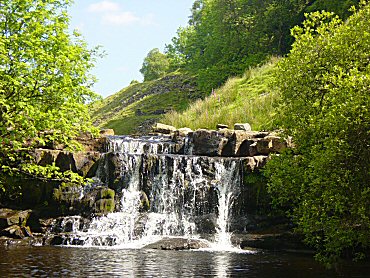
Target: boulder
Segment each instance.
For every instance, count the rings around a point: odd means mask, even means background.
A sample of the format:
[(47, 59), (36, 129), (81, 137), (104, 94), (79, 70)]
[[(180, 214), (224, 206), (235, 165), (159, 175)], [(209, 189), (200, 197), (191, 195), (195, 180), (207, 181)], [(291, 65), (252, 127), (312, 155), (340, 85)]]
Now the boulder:
[(192, 249), (209, 248), (210, 246), (209, 242), (199, 239), (177, 238), (166, 237), (154, 243), (146, 245), (144, 248), (147, 249), (172, 250), (187, 250)]
[(113, 212), (115, 209), (115, 191), (107, 187), (95, 187), (93, 190), (85, 194), (81, 201), (80, 210), (85, 213), (90, 214), (88, 213), (93, 213), (103, 215)]
[(0, 231), (0, 236), (4, 236), (10, 238), (16, 238), (21, 239), (25, 237), (26, 237), (24, 233), (23, 232), (21, 227), (17, 225), (12, 225)]
[(228, 129), (229, 128), (228, 125), (224, 124), (217, 124), (216, 127), (217, 130), (224, 129)]
[(37, 164), (42, 166), (51, 165), (55, 162), (61, 150), (38, 149), (35, 149), (33, 155), (33, 156), (35, 159)]
[(1, 236), (0, 239), (0, 248), (1, 246), (8, 247), (13, 246), (17, 247), (24, 246), (41, 245), (43, 241), (38, 238), (34, 238), (26, 237), (21, 239), (19, 238), (10, 238), (5, 236)]
[(165, 134), (170, 134), (175, 132), (176, 130), (176, 128), (172, 126), (163, 124), (161, 123), (156, 123), (152, 128), (153, 132)]
[(114, 135), (114, 131), (111, 129), (105, 129), (107, 130), (102, 130), (100, 133), (100, 137), (95, 138), (94, 135), (88, 132), (84, 132), (79, 135), (75, 140), (82, 146), (83, 151), (87, 152), (92, 151), (103, 152), (106, 150), (107, 144), (107, 136), (112, 135)]
[(196, 155), (213, 156), (221, 156), (223, 152), (224, 147), (227, 145), (228, 139), (220, 133), (216, 131), (208, 130), (204, 129), (200, 129), (192, 133), (191, 139), (193, 147), (192, 150), (192, 154)]
[(31, 213), (31, 210), (18, 211), (5, 208), (1, 209), (0, 210), (0, 229), (3, 229), (14, 225), (18, 225), (22, 227), (25, 227), (28, 219)]
[(111, 136), (115, 135), (115, 133), (113, 129), (101, 129), (100, 131), (100, 135), (103, 136)]
[(98, 200), (94, 203), (93, 212), (100, 215), (100, 214), (105, 215), (114, 211), (115, 208), (115, 204), (114, 199), (101, 199), (99, 200)]
[(271, 135), (264, 138), (263, 138), (258, 141), (256, 147), (258, 154), (267, 155), (270, 153), (280, 153), (285, 149), (288, 147), (288, 143), (280, 137), (276, 136), (271, 136)]
[(241, 249), (256, 248), (270, 250), (283, 250), (288, 252), (299, 253), (314, 254), (314, 250), (310, 249), (308, 246), (303, 243), (303, 239), (301, 235), (294, 234), (288, 231), (278, 233), (271, 233), (249, 234), (245, 235), (239, 239)]
[(83, 190), (83, 189), (80, 185), (72, 183), (62, 183), (59, 187), (54, 189), (53, 195), (53, 199), (58, 203), (58, 208), (63, 215), (73, 214), (74, 213), (78, 213), (80, 208), (80, 201)]
[(234, 130), (250, 131), (252, 130), (250, 124), (248, 123), (235, 123), (234, 126)]
[(84, 177), (92, 177), (94, 176), (98, 166), (98, 162), (101, 157), (101, 153), (97, 152), (77, 152), (73, 153), (73, 160), (76, 168), (76, 172), (80, 175)]
[(193, 132), (193, 130), (189, 128), (185, 127), (183, 128), (181, 128), (176, 131), (178, 134), (178, 136), (184, 137), (188, 136), (188, 134)]
[(266, 161), (267, 162), (269, 157), (267, 156), (261, 155), (257, 155), (259, 156), (254, 156), (253, 159), (254, 159), (256, 164), (255, 167), (259, 169), (266, 165)]
[(246, 156), (253, 156), (253, 154), (251, 155), (249, 151), (249, 145), (251, 145), (254, 141), (253, 137), (254, 138), (260, 134), (257, 132), (237, 130), (231, 130), (225, 129), (218, 132), (221, 134), (225, 137), (227, 138), (227, 144), (223, 149), (222, 156), (239, 156), (237, 157)]
[(256, 161), (255, 161), (254, 157), (247, 157), (245, 158), (247, 159), (243, 160), (244, 170), (246, 170), (246, 172), (253, 172), (255, 169), (256, 165)]
[(94, 176), (97, 168), (97, 163), (101, 156), (101, 152), (86, 152), (82, 151), (76, 152), (70, 152), (57, 150), (41, 149), (35, 149), (33, 155), (37, 164), (43, 166), (55, 164), (61, 171), (65, 171), (70, 170), (81, 175), (85, 177), (90, 177)]

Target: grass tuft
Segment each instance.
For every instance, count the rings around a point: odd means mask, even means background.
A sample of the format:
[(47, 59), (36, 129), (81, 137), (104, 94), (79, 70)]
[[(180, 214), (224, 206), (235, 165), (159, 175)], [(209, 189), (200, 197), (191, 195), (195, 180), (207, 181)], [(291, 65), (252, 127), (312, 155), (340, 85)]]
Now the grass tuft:
[(225, 84), (203, 100), (197, 100), (192, 104), (183, 112), (172, 111), (166, 114), (161, 121), (166, 124), (172, 125), (178, 128), (183, 127), (188, 127), (194, 130), (201, 128), (215, 129), (217, 124), (227, 124), (231, 129), (235, 123), (243, 123), (248, 122), (254, 130), (267, 130), (272, 128), (272, 119), (275, 112), (275, 104), (279, 97), (278, 93), (272, 89), (273, 72), (279, 58), (273, 57), (265, 64), (259, 67), (250, 69), (241, 77), (234, 77), (229, 79)]

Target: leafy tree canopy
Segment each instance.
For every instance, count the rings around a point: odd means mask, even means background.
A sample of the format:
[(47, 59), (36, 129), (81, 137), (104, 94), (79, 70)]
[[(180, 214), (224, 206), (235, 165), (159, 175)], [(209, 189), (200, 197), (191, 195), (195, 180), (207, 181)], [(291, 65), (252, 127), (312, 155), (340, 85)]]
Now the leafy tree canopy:
[[(93, 67), (94, 59), (97, 49), (88, 50), (86, 44), (76, 32), (72, 35), (68, 32), (69, 18), (66, 11), (71, 1), (67, 0), (10, 0), (0, 2), (0, 152), (1, 173), (13, 174), (21, 172), (26, 172), (34, 174), (51, 175), (49, 171), (34, 166), (27, 154), (28, 150), (36, 146), (44, 146), (54, 142), (61, 143), (71, 146), (70, 139), (74, 137), (81, 131), (85, 131), (91, 128), (85, 103), (97, 97), (90, 89), (95, 79), (87, 73)], [(57, 169), (51, 171), (56, 173)]]
[(274, 203), (287, 209), (301, 232), (306, 236), (306, 241), (318, 250), (317, 258), (328, 263), (334, 262), (346, 252), (353, 254), (358, 258), (362, 256), (361, 249), (370, 247), (370, 185), (369, 181), (370, 157), (369, 139), (370, 135), (370, 17), (370, 5), (368, 1), (362, 1), (362, 7), (344, 22), (330, 12), (316, 12), (308, 15), (302, 27), (295, 27), (292, 32), (296, 40), (288, 57), (281, 61), (276, 76), (277, 85), (281, 93), (281, 106), (278, 115), (281, 126), (287, 134), (293, 136), (296, 146), (294, 150), (273, 159), (267, 167), (266, 174), (270, 179), (269, 189), (274, 199)]
[(188, 26), (184, 28), (179, 28), (177, 34), (167, 46), (166, 50), (171, 62), (171, 68), (182, 67), (197, 75), (200, 88), (206, 90), (220, 86), (228, 77), (241, 74), (247, 69), (262, 62), (270, 55), (283, 55), (289, 52), (293, 39), (290, 34), (290, 29), (296, 25), (302, 24), (304, 12), (322, 10), (334, 11), (344, 16), (348, 16), (347, 10), (352, 5), (357, 4), (359, 0), (338, 0), (334, 1), (324, 0), (264, 0), (196, 0), (193, 5)]
[(154, 48), (149, 52), (145, 58), (141, 69), (140, 70), (144, 77), (144, 81), (149, 81), (157, 79), (164, 76), (168, 71), (169, 69), (169, 61), (166, 55), (160, 52), (158, 48)]

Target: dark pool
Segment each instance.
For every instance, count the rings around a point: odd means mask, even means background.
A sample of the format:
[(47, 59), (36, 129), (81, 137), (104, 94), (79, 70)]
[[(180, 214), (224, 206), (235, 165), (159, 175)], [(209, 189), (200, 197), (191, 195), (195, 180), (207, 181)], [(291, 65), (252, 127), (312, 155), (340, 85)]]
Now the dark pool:
[(162, 251), (158, 250), (128, 249), (67, 248), (63, 247), (20, 247), (8, 248), (0, 247), (0, 277), (370, 277), (370, 265), (363, 263), (354, 265), (350, 262), (341, 263), (336, 270), (327, 270), (318, 264), (308, 255), (303, 255), (267, 252), (258, 252), (253, 254), (243, 253), (212, 252), (198, 251)]

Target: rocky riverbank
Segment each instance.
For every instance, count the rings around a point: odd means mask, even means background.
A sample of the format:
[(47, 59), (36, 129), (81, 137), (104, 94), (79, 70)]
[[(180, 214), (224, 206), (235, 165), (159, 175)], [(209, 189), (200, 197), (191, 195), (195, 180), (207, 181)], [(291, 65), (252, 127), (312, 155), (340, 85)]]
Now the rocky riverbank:
[[(47, 244), (58, 245), (67, 243), (76, 245), (83, 244), (68, 236), (76, 225), (81, 228), (88, 227), (93, 219), (115, 211), (120, 211), (125, 204), (121, 202), (122, 192), (128, 185), (127, 177), (122, 176), (122, 168), (125, 163), (119, 153), (107, 152), (109, 139), (114, 133), (106, 129), (98, 140), (85, 135), (79, 140), (84, 146), (85, 151), (75, 152), (68, 152), (62, 149), (35, 149), (33, 155), (39, 165), (54, 164), (63, 171), (70, 170), (86, 178), (93, 178), (83, 188), (73, 183), (45, 183), (38, 181), (28, 181), (21, 185), (23, 192), (21, 199), (13, 206), (17, 210), (5, 209), (0, 210), (0, 236), (3, 245), (22, 244)], [(286, 241), (290, 232), (289, 224), (283, 216), (267, 216), (268, 204), (264, 191), (263, 179), (258, 173), (272, 153), (279, 153), (293, 145), (289, 140), (282, 140), (275, 132), (259, 132), (251, 131), (247, 124), (240, 124), (233, 129), (229, 129), (222, 125), (218, 126), (219, 130), (191, 130), (186, 128), (178, 129), (158, 123), (153, 129), (153, 135), (158, 133), (166, 139), (155, 145), (159, 156), (151, 156), (149, 149), (153, 147), (150, 138), (147, 143), (141, 143), (142, 155), (147, 162), (140, 166), (140, 178), (142, 185), (140, 210), (144, 215), (151, 205), (149, 199), (151, 188), (150, 174), (158, 167), (161, 152), (177, 155), (197, 156), (197, 163), (203, 165), (206, 176), (207, 169), (214, 159), (228, 159), (238, 157), (245, 177), (240, 188), (240, 200), (236, 201), (233, 211), (233, 215), (239, 215), (230, 224), (231, 230), (235, 232), (234, 243), (243, 247), (259, 247), (274, 249), (282, 245), (276, 242)], [(211, 212), (198, 217), (196, 222), (202, 232), (215, 232), (215, 214)], [(179, 249), (201, 247), (201, 244), (185, 243), (180, 240), (168, 243), (166, 249)], [(207, 199), (201, 201), (205, 204), (218, 204), (210, 187)], [(275, 226), (280, 226), (279, 232), (271, 233), (267, 230)], [(258, 231), (259, 236), (244, 236)], [(71, 216), (67, 222), (65, 216)], [(103, 167), (104, 173), (98, 171)], [(179, 241), (181, 246), (176, 246)]]

